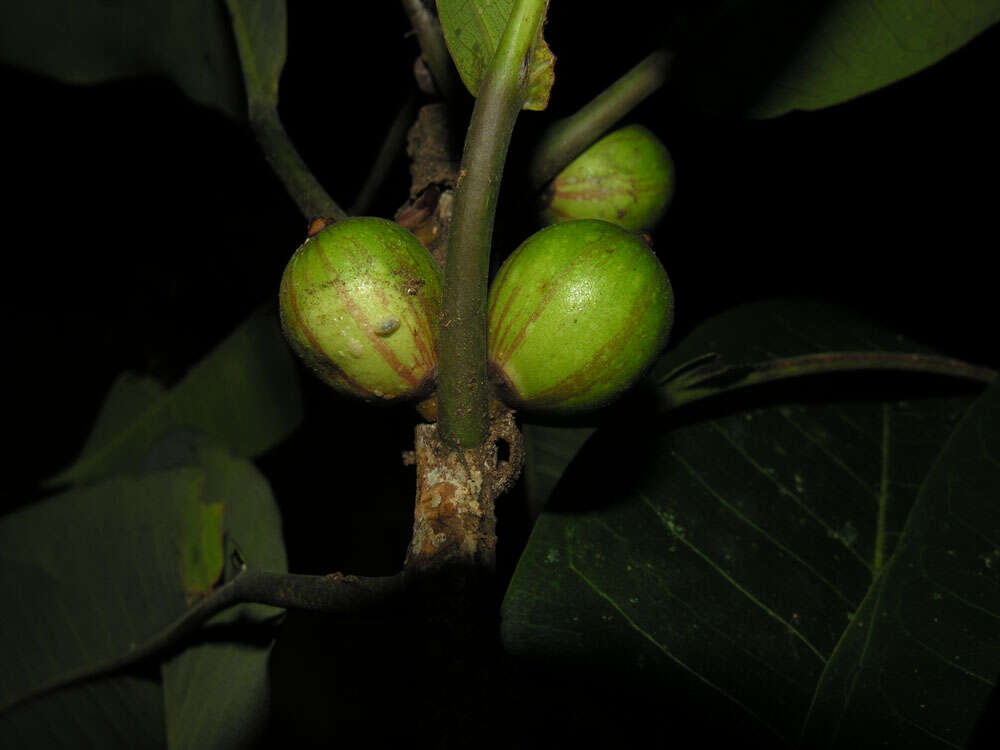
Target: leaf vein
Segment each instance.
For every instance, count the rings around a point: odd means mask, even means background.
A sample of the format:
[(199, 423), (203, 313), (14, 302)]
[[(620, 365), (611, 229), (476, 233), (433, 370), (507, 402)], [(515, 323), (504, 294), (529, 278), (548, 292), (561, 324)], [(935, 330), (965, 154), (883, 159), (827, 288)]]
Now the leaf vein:
[(673, 450), (672, 455), (684, 466), (692, 477), (714, 498), (744, 523), (757, 532), (773, 545), (803, 566), (845, 603), (853, 608), (858, 604), (851, 601), (829, 580), (796, 553), (781, 543), (765, 530), (756, 524), (734, 506), (727, 502), (683, 456)]
[(911, 631), (904, 629), (904, 634), (914, 643), (935, 657), (942, 663), (959, 671), (971, 678), (979, 681), (990, 687), (994, 686), (993, 682), (987, 678), (979, 674), (956, 663), (953, 659), (949, 659), (914, 635)]
[(738, 706), (768, 729), (773, 733), (780, 736), (778, 732), (745, 704), (705, 677), (681, 660), (649, 633), (640, 626), (626, 613), (622, 609), (612, 597), (604, 592), (576, 567), (570, 559), (569, 567), (592, 591), (605, 601), (622, 616), (626, 623), (642, 636), (646, 640), (653, 645), (665, 656), (688, 673)]
[(829, 460), (836, 466), (840, 468), (878, 502), (879, 497), (878, 492), (871, 487), (858, 473), (844, 462), (841, 458), (831, 451), (822, 443), (817, 440), (815, 436), (798, 423), (787, 413), (783, 413), (782, 415), (786, 421), (810, 442), (826, 455)]
[[(789, 498), (824, 529), (833, 538), (840, 538), (840, 534), (821, 517), (809, 506), (802, 502), (798, 495), (771, 474), (765, 471), (762, 466), (734, 441), (715, 423), (711, 421), (712, 428), (717, 432), (749, 463), (776, 486), (782, 495)], [(866, 568), (870, 570), (872, 566), (853, 547), (844, 545), (845, 549), (851, 554)]]
[[(804, 635), (778, 614), (755, 596), (682, 535), (678, 534), (663, 523), (664, 528), (705, 562), (730, 584), (733, 586), (764, 612), (783, 625), (796, 637), (814, 653), (821, 663), (826, 663), (826, 659), (823, 655)], [(640, 498), (659, 519), (659, 514), (656, 507), (643, 493), (639, 493)]]

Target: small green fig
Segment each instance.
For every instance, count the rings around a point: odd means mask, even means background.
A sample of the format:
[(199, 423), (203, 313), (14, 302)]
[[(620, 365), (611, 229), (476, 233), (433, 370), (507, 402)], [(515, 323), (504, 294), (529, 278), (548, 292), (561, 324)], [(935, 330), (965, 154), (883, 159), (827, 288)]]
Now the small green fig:
[(602, 219), (634, 232), (651, 229), (662, 218), (673, 196), (675, 188), (675, 169), (669, 151), (651, 131), (639, 125), (633, 125), (617, 130), (597, 141), (566, 167), (550, 184), (542, 196), (541, 221), (546, 225), (577, 219)]
[(368, 400), (391, 400), (423, 397), (432, 389), (437, 370), (436, 335), (442, 288), (441, 271), (425, 247), (408, 230), (386, 219), (364, 217), (345, 220), (322, 229), (298, 248), (285, 269), (280, 286), (280, 311), (282, 328), (293, 349), (320, 378), (340, 392)]
[(488, 338), (491, 375), (501, 399), (511, 407), (563, 415), (606, 406), (637, 382), (647, 371), (666, 345), (673, 320), (674, 297), (667, 273), (641, 237), (601, 220), (576, 220), (550, 226), (532, 235), (508, 258), (491, 285), (488, 303)]

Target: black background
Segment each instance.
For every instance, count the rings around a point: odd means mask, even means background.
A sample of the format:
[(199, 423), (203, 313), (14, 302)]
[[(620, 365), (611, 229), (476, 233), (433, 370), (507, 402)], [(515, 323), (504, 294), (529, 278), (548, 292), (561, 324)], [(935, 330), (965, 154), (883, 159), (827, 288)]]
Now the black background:
[[(187, 100), (166, 82), (142, 79), (80, 89), (2, 67), (3, 214), (5, 427), (9, 438), (2, 506), (8, 509), (39, 497), (35, 484), (73, 459), (115, 374), (133, 368), (173, 383), (261, 301), (274, 293), (284, 264), (304, 235), (305, 222), (271, 173), (243, 125)], [(764, 121), (717, 119), (687, 111), (668, 89), (627, 118), (653, 128), (672, 151), (679, 175), (676, 199), (653, 240), (677, 292), (677, 339), (704, 318), (741, 302), (778, 295), (814, 296), (841, 302), (950, 355), (997, 367), (995, 273), (1000, 117), (993, 109), (1000, 58), (1000, 30), (994, 29), (932, 68), (889, 88), (827, 110)], [(260, 459), (282, 507), (292, 571), (392, 573), (401, 563), (411, 523), (413, 474), (398, 459), (411, 440), (412, 416), (347, 404), (304, 377), (308, 420), (297, 436)], [(418, 48), (396, 3), (294, 4), (289, 11), (289, 55), (282, 83), (281, 113), (288, 132), (318, 177), (341, 205), (350, 205), (393, 117), (412, 86), (411, 66)], [(658, 23), (639, 23), (644, 3), (623, 2), (616, 16), (585, 17), (570, 3), (553, 3), (546, 36), (558, 60), (550, 113), (523, 113), (515, 133), (510, 159), (528, 154), (532, 138), (554, 116), (569, 114), (654, 48)], [(508, 253), (524, 236), (515, 211), (526, 202), (520, 185), (504, 183), (496, 253)], [(409, 182), (404, 158), (399, 160), (373, 213), (388, 216), (405, 200)], [(515, 557), (525, 528), (511, 511), (500, 551), (507, 567)], [(353, 495), (369, 476), (380, 477), (380, 492)], [(383, 683), (377, 679), (364, 696), (377, 703)], [(564, 710), (560, 720), (583, 720)]]

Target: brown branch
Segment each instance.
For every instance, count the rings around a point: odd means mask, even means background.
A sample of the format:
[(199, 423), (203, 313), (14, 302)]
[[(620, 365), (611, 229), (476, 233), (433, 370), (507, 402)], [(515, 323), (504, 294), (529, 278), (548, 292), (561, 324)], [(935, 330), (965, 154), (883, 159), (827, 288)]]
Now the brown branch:
[[(413, 533), (404, 565), (405, 571), (419, 573), (433, 572), (448, 567), (491, 572), (495, 569), (496, 525), (494, 509), (496, 499), (508, 489), (519, 476), (523, 462), (522, 439), (511, 411), (502, 410), (492, 419), (488, 439), (480, 446), (469, 449), (455, 449), (441, 441), (436, 424), (419, 425), (415, 431), (415, 461), (417, 468), (417, 490)], [(498, 445), (501, 441), (507, 445), (509, 458), (499, 461)]]
[(233, 579), (216, 589), (182, 614), (179, 618), (150, 638), (128, 652), (104, 661), (74, 669), (20, 695), (0, 706), (0, 716), (18, 707), (68, 687), (119, 673), (149, 659), (162, 655), (188, 638), (215, 615), (237, 604), (254, 602), (282, 607), (338, 614), (356, 614), (387, 605), (403, 591), (406, 584), (406, 575), (367, 578), (340, 574), (318, 576), (277, 573), (243, 568)]

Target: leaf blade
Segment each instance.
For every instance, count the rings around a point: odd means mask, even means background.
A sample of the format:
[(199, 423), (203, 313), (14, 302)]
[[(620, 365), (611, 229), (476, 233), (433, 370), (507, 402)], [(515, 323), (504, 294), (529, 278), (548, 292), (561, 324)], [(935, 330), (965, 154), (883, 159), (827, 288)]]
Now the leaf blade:
[[(994, 563), (1000, 560), (1000, 513), (980, 499), (996, 494), (1000, 476), (1000, 428), (1000, 387), (994, 385), (974, 404), (937, 459), (921, 491), (890, 566), (870, 590), (817, 687), (804, 730), (803, 741), (813, 747), (847, 747), (859, 741), (858, 730), (864, 719), (866, 742), (895, 741), (906, 735), (914, 746), (964, 745), (969, 739), (992, 690), (1000, 683), (1000, 595), (1000, 573)], [(874, 715), (879, 721), (871, 722), (873, 705), (885, 708)], [(927, 706), (945, 706), (947, 710), (927, 711)], [(886, 673), (901, 675), (899, 679), (886, 679)]]
[[(669, 433), (656, 430), (598, 431), (575, 459), (533, 532), (504, 601), (502, 631), (507, 649), (528, 659), (552, 656), (610, 667), (632, 679), (648, 682), (661, 700), (699, 701), (749, 722), (763, 735), (791, 742), (798, 737), (815, 686), (850, 617), (863, 601), (879, 559), (887, 560), (928, 466), (968, 402), (966, 398), (852, 401), (841, 398), (829, 404), (814, 380), (811, 400), (786, 401), (762, 397), (754, 409), (733, 412), (732, 406), (677, 422)], [(791, 355), (814, 349), (909, 349), (917, 346), (853, 317), (819, 304), (778, 302), (745, 306), (706, 324), (678, 347), (662, 365), (666, 371), (704, 351), (720, 352), (729, 362)], [(573, 505), (579, 497), (599, 498), (584, 509)]]
[[(438, 0), (438, 12), (446, 44), (462, 80), (471, 94), (477, 97), (480, 84), (498, 47), (514, 5), (514, 0)], [(527, 77), (525, 109), (538, 111), (546, 109), (554, 78), (554, 57), (544, 40), (540, 29), (538, 41), (532, 49), (532, 59)]]
[(202, 361), (196, 364), (176, 386), (158, 398), (145, 400), (145, 409), (129, 411), (130, 419), (104, 417), (119, 398), (115, 389), (98, 420), (112, 423), (117, 429), (93, 433), (79, 459), (69, 467), (47, 481), (47, 486), (89, 481), (138, 467), (149, 449), (165, 434), (175, 429), (185, 427), (204, 432), (229, 446), (237, 455), (252, 456), (263, 452), (287, 436), (301, 421), (302, 406), (295, 366), (273, 315), (268, 308), (261, 308), (253, 314)]
[[(0, 593), (19, 602), (17, 617), (1, 618), (0, 627), (6, 646), (0, 653), (0, 706), (68, 674), (120, 656), (174, 622), (189, 604), (191, 595), (202, 596), (219, 581), (225, 548), (236, 549), (262, 568), (284, 571), (287, 567), (278, 510), (267, 482), (252, 465), (208, 439), (180, 430), (161, 440), (149, 454), (140, 475), (117, 477), (51, 498), (0, 521), (3, 564), (0, 568)], [(279, 609), (243, 604), (219, 614), (204, 627), (224, 635), (190, 647), (162, 666), (163, 685), (121, 674), (71, 685), (16, 706), (0, 718), (0, 744), (25, 732), (35, 739), (58, 734), (60, 746), (77, 747), (84, 736), (101, 737), (100, 745), (131, 747), (188, 744), (203, 748), (205, 735), (214, 737), (212, 747), (242, 747), (255, 738), (266, 715), (270, 627), (263, 627), (264, 643), (243, 643), (236, 636), (272, 617)]]
[[(261, 639), (246, 643), (234, 637), (195, 644), (162, 665), (164, 707), (168, 742), (171, 748), (240, 748), (252, 745), (264, 727), (269, 701), (268, 666), (272, 644), (267, 621), (282, 610), (257, 604), (242, 604), (219, 614), (206, 624), (207, 629), (229, 629), (235, 634), (263, 631)], [(175, 433), (157, 447), (150, 459), (168, 466), (198, 466), (208, 475), (202, 501), (210, 506), (220, 504), (225, 506), (225, 531), (227, 539), (251, 567), (286, 573), (287, 561), (281, 534), (281, 517), (266, 479), (248, 462), (233, 456), (221, 446), (188, 432)]]
[(238, 65), (227, 16), (218, 4), (192, 0), (125, 2), (81, 3), (70, 0), (10, 0), (0, 5), (0, 57), (4, 62), (72, 84), (90, 85), (134, 76), (161, 75), (171, 80), (192, 100), (220, 110), (238, 119), (246, 116)]
[(678, 59), (675, 80), (689, 100), (710, 111), (760, 118), (775, 117), (794, 110), (814, 110), (835, 105), (884, 87), (933, 65), (1000, 21), (1000, 2), (969, 0), (877, 0), (835, 0), (824, 3), (798, 3), (791, 0), (770, 0), (752, 3), (731, 0), (706, 21), (686, 60)]
[(277, 107), (279, 84), (287, 53), (286, 31), (287, 27), (286, 6), (284, 0), (225, 0), (233, 25), (250, 108), (261, 107)]
[(589, 437), (595, 430), (589, 427), (562, 427), (525, 423), (523, 429), (525, 444), (525, 463), (524, 474), (529, 510), (533, 518), (541, 513), (564, 471)]
[[(196, 512), (203, 473), (187, 469), (139, 477), (115, 478), (81, 490), (72, 490), (31, 506), (0, 521), (0, 588), (6, 600), (18, 602), (0, 620), (4, 646), (0, 654), (0, 702), (4, 703), (70, 671), (115, 657), (168, 623), (185, 608), (180, 578), (184, 517)], [(85, 727), (101, 746), (132, 747), (148, 742), (152, 747), (163, 744), (162, 689), (153, 682), (117, 676), (97, 683), (74, 686), (17, 708), (0, 719), (0, 744), (11, 744), (10, 737), (50, 738), (60, 746), (79, 747), (67, 719)]]

